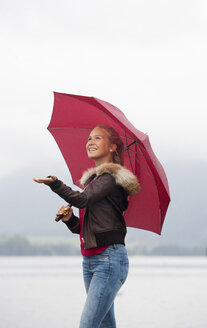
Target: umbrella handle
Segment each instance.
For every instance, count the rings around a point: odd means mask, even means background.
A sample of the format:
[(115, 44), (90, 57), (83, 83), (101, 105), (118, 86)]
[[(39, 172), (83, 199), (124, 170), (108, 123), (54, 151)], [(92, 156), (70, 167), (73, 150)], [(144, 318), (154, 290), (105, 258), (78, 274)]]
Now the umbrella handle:
[[(66, 214), (58, 215), (56, 216), (55, 221), (58, 222), (60, 221), (62, 217), (68, 214), (66, 211)], [(70, 203), (69, 205), (68, 203), (67, 208), (68, 206), (71, 207)]]

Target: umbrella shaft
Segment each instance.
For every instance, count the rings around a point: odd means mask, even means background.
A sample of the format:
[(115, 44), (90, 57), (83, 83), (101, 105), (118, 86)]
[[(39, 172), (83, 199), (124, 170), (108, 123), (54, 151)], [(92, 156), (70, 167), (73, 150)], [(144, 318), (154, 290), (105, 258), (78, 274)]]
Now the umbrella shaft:
[(127, 150), (134, 144), (138, 142), (136, 141), (135, 139), (132, 143), (126, 146), (125, 150)]

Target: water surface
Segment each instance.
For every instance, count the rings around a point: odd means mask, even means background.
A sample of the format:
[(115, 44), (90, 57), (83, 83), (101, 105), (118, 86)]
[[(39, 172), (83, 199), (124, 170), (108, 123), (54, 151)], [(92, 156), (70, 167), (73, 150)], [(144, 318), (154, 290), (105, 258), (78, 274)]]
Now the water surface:
[[(115, 306), (118, 328), (207, 328), (207, 323), (206, 309), (207, 305), (207, 257), (130, 257), (130, 272), (127, 280), (117, 297)], [(85, 294), (81, 270), (81, 257), (0, 257), (0, 328), (78, 328), (79, 319), (85, 298)]]

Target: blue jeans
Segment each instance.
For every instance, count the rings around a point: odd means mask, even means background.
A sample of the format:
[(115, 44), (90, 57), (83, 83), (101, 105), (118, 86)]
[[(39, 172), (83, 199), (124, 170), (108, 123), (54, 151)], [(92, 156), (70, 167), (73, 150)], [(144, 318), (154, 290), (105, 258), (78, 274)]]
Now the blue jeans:
[(124, 245), (120, 244), (112, 244), (105, 251), (99, 254), (87, 257), (83, 257), (83, 274), (87, 297), (81, 318), (79, 328), (115, 328), (116, 326), (114, 311), (114, 300), (119, 290), (127, 278), (129, 265), (127, 253)]

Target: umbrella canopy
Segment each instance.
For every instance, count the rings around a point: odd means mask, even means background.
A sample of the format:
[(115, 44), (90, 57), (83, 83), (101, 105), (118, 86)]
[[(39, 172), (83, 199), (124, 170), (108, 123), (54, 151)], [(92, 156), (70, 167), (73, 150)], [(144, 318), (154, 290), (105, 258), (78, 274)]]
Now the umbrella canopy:
[(51, 120), (48, 129), (55, 139), (60, 149), (73, 178), (73, 182), (79, 186), (79, 180), (82, 175), (83, 171), (90, 167), (94, 166), (94, 162), (87, 157), (86, 148), (86, 143), (91, 130), (98, 125), (105, 125), (112, 126), (119, 134), (123, 140), (126, 148), (124, 165), (134, 173), (138, 177), (141, 187), (141, 192), (130, 199), (129, 206), (124, 216), (127, 226), (152, 231), (160, 235), (166, 213), (170, 200), (168, 182), (163, 168), (154, 153), (151, 147), (148, 136), (135, 128), (128, 120), (123, 113), (123, 112), (108, 102), (92, 97), (66, 94), (54, 92), (54, 106)]

